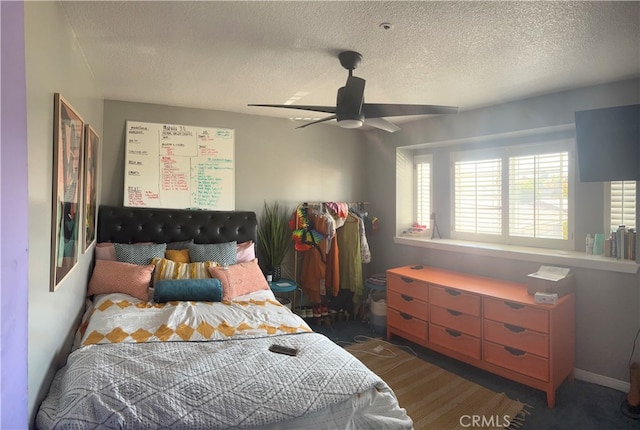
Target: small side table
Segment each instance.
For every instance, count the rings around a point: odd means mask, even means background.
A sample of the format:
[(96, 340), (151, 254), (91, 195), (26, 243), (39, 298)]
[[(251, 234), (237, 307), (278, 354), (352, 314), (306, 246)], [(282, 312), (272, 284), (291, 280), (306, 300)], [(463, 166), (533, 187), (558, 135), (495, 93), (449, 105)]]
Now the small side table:
[(269, 286), (271, 290), (275, 293), (293, 293), (292, 306), (292, 311), (295, 312), (296, 308), (296, 299), (297, 293), (299, 290), (302, 298), (302, 290), (297, 286), (296, 282), (290, 279), (282, 278), (276, 281), (268, 281)]

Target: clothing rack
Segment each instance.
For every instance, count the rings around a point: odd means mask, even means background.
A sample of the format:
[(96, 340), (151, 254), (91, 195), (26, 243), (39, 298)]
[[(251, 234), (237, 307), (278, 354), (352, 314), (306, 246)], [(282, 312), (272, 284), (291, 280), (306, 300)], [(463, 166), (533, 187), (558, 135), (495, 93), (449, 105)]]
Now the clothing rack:
[[(295, 228), (296, 230), (300, 228), (298, 222), (297, 211), (302, 208), (310, 208), (322, 210), (327, 210), (327, 203), (344, 203), (349, 207), (349, 211), (357, 209), (363, 211), (365, 206), (369, 205), (369, 202), (346, 202), (342, 201), (334, 202), (330, 202), (303, 202), (297, 205), (295, 209)], [(299, 252), (294, 249), (294, 280), (298, 286), (300, 282), (298, 268), (298, 256)]]
[[(303, 207), (310, 207), (314, 208), (321, 209), (326, 206), (326, 204), (335, 202), (304, 202), (296, 205), (296, 210)], [(346, 203), (351, 210), (354, 207), (361, 207), (365, 206), (369, 204), (369, 202), (350, 202), (338, 201), (337, 203)], [(296, 228), (298, 227), (296, 224)]]

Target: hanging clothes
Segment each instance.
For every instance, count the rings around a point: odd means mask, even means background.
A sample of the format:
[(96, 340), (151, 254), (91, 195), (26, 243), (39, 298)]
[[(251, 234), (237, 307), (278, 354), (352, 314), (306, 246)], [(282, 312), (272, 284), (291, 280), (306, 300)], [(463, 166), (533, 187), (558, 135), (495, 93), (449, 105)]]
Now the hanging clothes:
[(351, 213), (358, 219), (359, 225), (360, 243), (361, 255), (362, 263), (367, 264), (371, 262), (371, 254), (367, 239), (364, 219), (359, 215), (355, 213)]
[(303, 290), (309, 297), (312, 303), (319, 303), (326, 302), (326, 295), (337, 295), (340, 287), (339, 254), (336, 234), (329, 238), (327, 234), (332, 226), (327, 219), (327, 214), (317, 210), (307, 209), (307, 216), (311, 227), (325, 237), (317, 243), (317, 246), (302, 253), (302, 266), (300, 276), (300, 285)]
[(361, 245), (360, 222), (359, 218), (353, 214), (349, 213), (343, 226), (337, 230), (337, 245), (340, 251), (339, 256), (340, 280), (340, 288), (350, 290), (353, 294), (353, 303), (358, 305), (361, 301), (363, 286)]

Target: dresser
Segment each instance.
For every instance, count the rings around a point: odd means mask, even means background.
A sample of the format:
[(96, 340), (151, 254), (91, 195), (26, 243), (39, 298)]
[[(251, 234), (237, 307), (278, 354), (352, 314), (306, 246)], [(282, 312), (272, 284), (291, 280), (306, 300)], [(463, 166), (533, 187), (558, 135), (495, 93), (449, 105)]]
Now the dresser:
[(556, 305), (536, 304), (524, 284), (511, 282), (425, 266), (407, 266), (387, 270), (387, 339), (396, 335), (443, 354), (485, 370), (546, 392), (548, 407), (555, 407), (555, 391), (566, 378), (573, 379), (575, 351), (575, 298), (573, 293), (560, 297)]

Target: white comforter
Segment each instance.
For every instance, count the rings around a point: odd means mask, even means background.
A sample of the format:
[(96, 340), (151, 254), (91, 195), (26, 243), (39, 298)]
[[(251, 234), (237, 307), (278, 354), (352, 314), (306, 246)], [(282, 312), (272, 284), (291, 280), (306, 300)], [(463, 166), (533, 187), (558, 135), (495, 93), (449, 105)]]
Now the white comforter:
[[(223, 428), (403, 429), (412, 427), (411, 420), (399, 406), (391, 389), (356, 358), (322, 335), (312, 332), (303, 320), (278, 303), (269, 291), (241, 298), (232, 302), (211, 304), (186, 302), (150, 307), (128, 296), (112, 295), (99, 297), (89, 309), (78, 334), (76, 349), (70, 355), (66, 366), (57, 373), (37, 416), (36, 425), (39, 429), (62, 428), (210, 429)], [(299, 354), (294, 357), (272, 353), (267, 348), (274, 343), (299, 348)]]
[(262, 336), (288, 333), (311, 332), (309, 326), (300, 318), (278, 302), (270, 290), (261, 290), (229, 301), (217, 302), (186, 302), (180, 301), (164, 303), (143, 302), (125, 294), (110, 294), (96, 297), (87, 310), (76, 339), (77, 344), (84, 346), (93, 344), (131, 342), (180, 341), (198, 341), (221, 340), (232, 338)]

